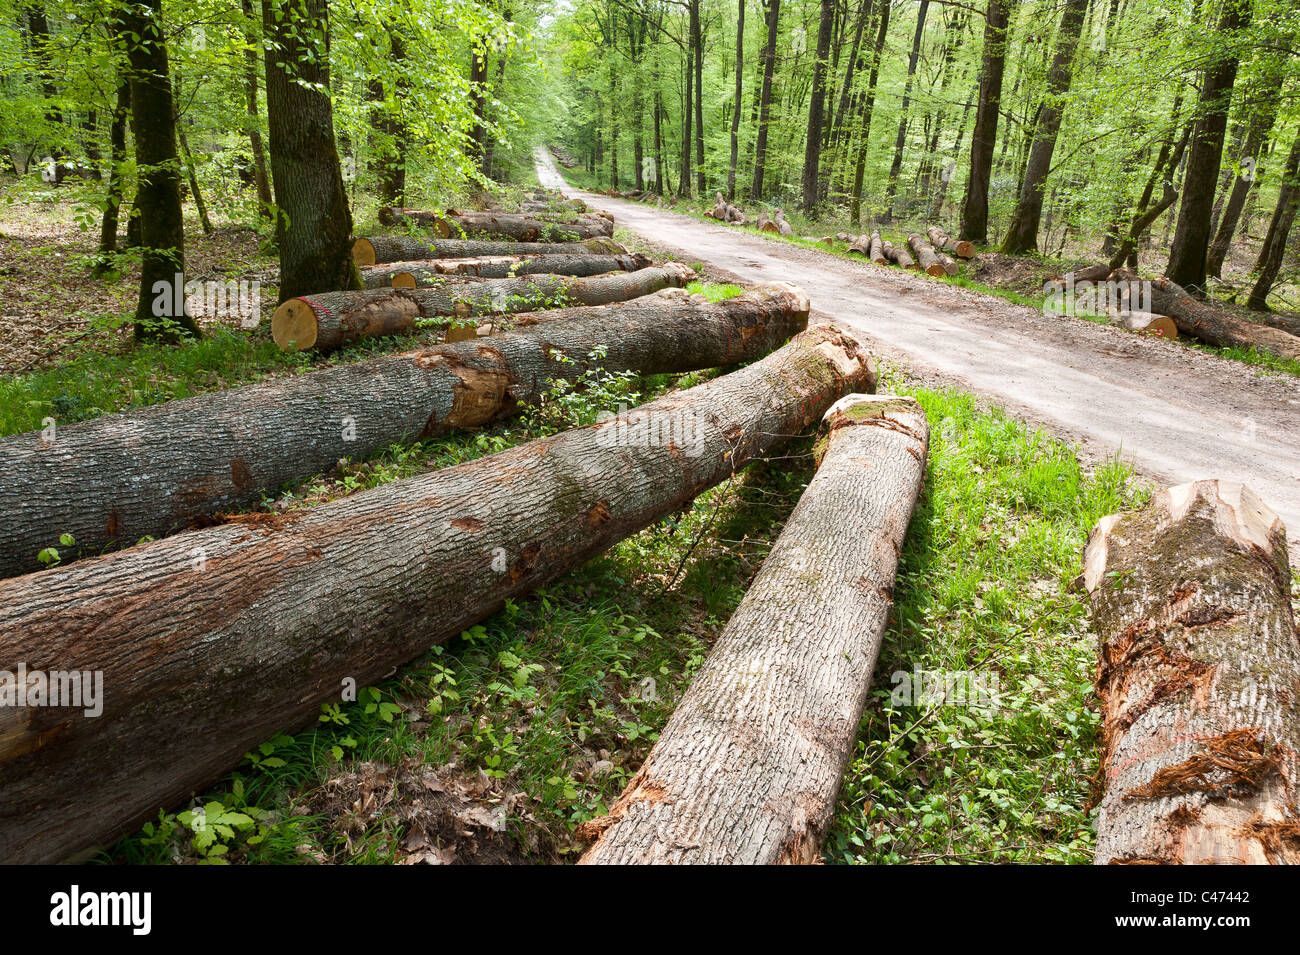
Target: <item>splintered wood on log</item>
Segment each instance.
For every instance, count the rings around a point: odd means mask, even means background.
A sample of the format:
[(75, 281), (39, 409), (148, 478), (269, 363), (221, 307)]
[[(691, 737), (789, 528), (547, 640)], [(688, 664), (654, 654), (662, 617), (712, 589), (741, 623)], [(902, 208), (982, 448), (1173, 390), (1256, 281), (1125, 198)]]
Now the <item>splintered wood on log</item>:
[(516, 255), (568, 254), (625, 255), (628, 249), (608, 238), (595, 238), (577, 242), (559, 243), (442, 239), (401, 236), (375, 236), (355, 239), (353, 246), (353, 261), (360, 267), (373, 265), (440, 258), (475, 258), (485, 256)]
[(599, 237), (612, 237), (614, 223), (606, 216), (593, 213), (583, 213), (574, 218), (551, 220), (523, 214), (487, 211), (479, 212), (449, 210), (443, 214), (418, 210), (384, 207), (379, 210), (379, 223), (387, 225), (417, 225), (429, 229), (442, 238), (465, 238), (479, 236), (529, 242), (568, 242)]
[(1294, 696), (1300, 683), (1300, 649), (1290, 603), (1291, 582), (1284, 528), (1276, 515), (1242, 484), (1208, 480), (1165, 489), (1138, 511), (1104, 517), (1092, 531), (1086, 548), (1084, 578), (1101, 651), (1095, 687), (1101, 704), (1103, 753), (1100, 777), (1106, 789), (1100, 805), (1095, 861), (1100, 864), (1300, 863), (1300, 816), (1295, 801), (1300, 722)]
[(637, 271), (651, 265), (651, 259), (641, 254), (615, 255), (574, 255), (560, 254), (532, 256), (490, 256), (456, 259), (430, 259), (365, 267), (361, 271), (365, 288), (417, 288), (445, 284), (448, 277), (501, 278), (523, 275), (544, 274), (589, 277), (617, 271)]
[(820, 465), (747, 593), (643, 764), (608, 814), (585, 823), (579, 835), (597, 839), (580, 861), (585, 864), (742, 864), (815, 862), (834, 812), (842, 776), (852, 751), (892, 601), (898, 555), (923, 481), (929, 430), (923, 409), (910, 397), (851, 395), (840, 401), (826, 415), (817, 447)]
[(210, 783), (271, 735), (315, 724), (321, 704), (337, 701), (350, 680), (363, 687), (486, 617), (503, 605), (595, 557), (620, 540), (690, 505), (694, 498), (811, 425), (841, 396), (874, 387), (868, 354), (846, 330), (818, 325), (752, 365), (596, 424), (308, 508), (238, 520), (0, 583), (0, 661), (24, 661), (31, 672), (70, 667), (103, 674), (102, 714), (92, 720), (64, 707), (0, 708), (0, 857), (9, 863), (56, 862), (130, 829)]
[(564, 304), (601, 305), (635, 298), (669, 286), (683, 286), (696, 277), (694, 271), (682, 263), (671, 262), (634, 272), (585, 278), (541, 274), (523, 277), (454, 284), (438, 288), (386, 289), (326, 293), (292, 299), (281, 304), (272, 315), (272, 336), (281, 349), (328, 351), (361, 339), (409, 332), (418, 319), (467, 319), (474, 316), (535, 311)]
[(1180, 333), (1212, 345), (1223, 347), (1255, 348), (1281, 357), (1300, 359), (1300, 337), (1272, 327), (1256, 324), (1236, 317), (1226, 310), (1196, 299), (1180, 286), (1165, 277), (1147, 280), (1129, 269), (1119, 269), (1111, 274), (1111, 280), (1132, 284), (1149, 282), (1151, 291), (1150, 305), (1154, 312), (1168, 316), (1174, 320)]
[(94, 550), (165, 536), (222, 511), (254, 506), (281, 486), (332, 471), (340, 458), (364, 459), (393, 444), (432, 437), (457, 428), (484, 426), (534, 400), (550, 381), (581, 377), (595, 348), (605, 347), (602, 369), (650, 374), (678, 373), (756, 360), (807, 325), (808, 301), (801, 289), (774, 283), (712, 305), (677, 288), (621, 304), (532, 313), (525, 320), (535, 323), (478, 343), (435, 347), (343, 365), (61, 426), (53, 443), (34, 432), (0, 439), (0, 577), (39, 570), (38, 552), (64, 533), (72, 534), (80, 546)]
[(919, 268), (927, 274), (936, 277), (941, 277), (949, 274), (944, 267), (930, 243), (916, 233), (910, 233), (907, 238), (907, 244), (915, 255)]

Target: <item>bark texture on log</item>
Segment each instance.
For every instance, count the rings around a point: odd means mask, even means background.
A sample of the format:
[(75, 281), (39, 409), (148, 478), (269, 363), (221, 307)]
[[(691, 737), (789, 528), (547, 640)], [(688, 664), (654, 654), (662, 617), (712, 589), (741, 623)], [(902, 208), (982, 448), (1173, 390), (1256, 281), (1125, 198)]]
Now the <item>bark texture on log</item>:
[(867, 257), (870, 253), (870, 237), (864, 234), (858, 236), (851, 242), (846, 250), (846, 254), (857, 255)]
[(570, 254), (625, 255), (628, 251), (625, 247), (607, 238), (595, 238), (577, 242), (560, 243), (439, 239), (398, 236), (376, 236), (356, 239), (353, 245), (353, 258), (358, 266), (363, 266), (440, 258), (473, 258), (485, 256)]
[(167, 403), (59, 428), (56, 441), (47, 445), (36, 432), (0, 439), (0, 577), (41, 570), (35, 554), (69, 532), (82, 547), (96, 549), (169, 535), (207, 516), (254, 505), (283, 485), (332, 470), (340, 458), (364, 459), (393, 444), (431, 437), (456, 428), (482, 426), (513, 412), (517, 403), (531, 401), (550, 380), (580, 377), (592, 349), (604, 345), (603, 369), (648, 374), (676, 373), (756, 360), (807, 325), (808, 299), (795, 287), (772, 283), (712, 305), (678, 290), (621, 304), (533, 313), (534, 325), (478, 342), (454, 344), (378, 358)]
[(883, 244), (879, 232), (873, 231), (870, 235), (870, 258), (873, 263), (881, 265), (888, 265), (888, 260), (883, 250)]
[(976, 253), (974, 244), (966, 240), (956, 240), (949, 237), (943, 229), (937, 226), (932, 226), (927, 229), (927, 235), (931, 243), (936, 250), (941, 250), (963, 259), (971, 259)]
[(612, 237), (613, 221), (605, 216), (588, 213), (565, 219), (545, 219), (523, 214), (487, 211), (480, 212), (448, 210), (445, 214), (417, 210), (382, 207), (379, 212), (380, 224), (405, 226), (413, 224), (430, 229), (441, 238), (465, 238), (479, 236), (529, 242), (568, 242), (599, 237)]
[(936, 277), (941, 277), (949, 274), (943, 264), (939, 260), (934, 248), (923, 238), (918, 234), (912, 233), (907, 236), (907, 243), (916, 257), (918, 267), (929, 275)]
[[(1165, 277), (1150, 280), (1152, 311), (1173, 318), (1180, 333), (1212, 345), (1223, 347), (1255, 348), (1282, 357), (1300, 359), (1300, 338), (1279, 329), (1253, 323), (1236, 317), (1226, 310), (1196, 299), (1180, 286)], [(1120, 269), (1112, 273), (1111, 280), (1132, 283), (1147, 282), (1131, 270)]]
[(913, 398), (855, 395), (842, 399), (826, 415), (818, 445), (820, 465), (752, 585), (641, 768), (606, 816), (590, 821), (581, 834), (598, 837), (580, 861), (586, 864), (694, 863), (703, 864), (809, 863), (815, 861), (834, 813), (836, 797), (855, 740), (890, 608), (898, 556), (922, 482), (928, 441), (927, 417)]
[(109, 555), (0, 583), (0, 661), (24, 661), (31, 670), (59, 667), (104, 672), (103, 713), (95, 720), (55, 707), (0, 710), (0, 858), (16, 863), (56, 861), (127, 830), (219, 776), (270, 735), (314, 722), (321, 704), (338, 700), (345, 679), (363, 687), (500, 608), (504, 601), (543, 585), (673, 512), (814, 422), (842, 395), (874, 387), (867, 355), (845, 330), (820, 325), (802, 333), (779, 351), (738, 371), (593, 425), (311, 508), (193, 531)]
[(1290, 603), (1290, 578), (1284, 529), (1279, 519), (1247, 487), (1223, 481), (1202, 481), (1166, 489), (1139, 511), (1104, 517), (1091, 532), (1086, 551), (1084, 580), (1101, 649), (1096, 683), (1103, 719), (1102, 798), (1095, 861), (1099, 864), (1300, 863), (1300, 816), (1295, 803), (1300, 722), (1294, 698), (1300, 681), (1300, 650)]
[(900, 245), (896, 246), (890, 243), (886, 242), (882, 244), (884, 254), (889, 261), (901, 268), (919, 270), (918, 266), (904, 246)]
[(603, 305), (639, 297), (670, 286), (683, 286), (696, 277), (694, 271), (684, 264), (672, 262), (634, 272), (586, 278), (546, 274), (415, 289), (384, 289), (328, 293), (291, 299), (278, 307), (272, 318), (272, 337), (282, 349), (328, 351), (365, 338), (404, 333), (412, 329), (418, 319), (442, 318), (465, 319), (480, 315), (526, 312), (566, 305)]
[(456, 259), (431, 259), (372, 266), (362, 268), (362, 278), (366, 288), (417, 288), (445, 284), (448, 277), (463, 276), (475, 278), (504, 278), (524, 275), (543, 274), (588, 277), (619, 271), (633, 272), (651, 266), (650, 258), (640, 254), (616, 255), (572, 255), (560, 254), (532, 256), (492, 256)]

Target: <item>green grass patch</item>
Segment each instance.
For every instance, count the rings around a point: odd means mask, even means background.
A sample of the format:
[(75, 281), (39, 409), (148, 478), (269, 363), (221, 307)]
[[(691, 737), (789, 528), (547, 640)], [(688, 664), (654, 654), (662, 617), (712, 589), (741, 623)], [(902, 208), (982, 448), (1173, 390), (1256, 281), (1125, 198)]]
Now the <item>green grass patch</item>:
[(697, 280), (687, 284), (686, 291), (692, 294), (702, 294), (710, 304), (738, 296), (744, 293), (745, 289), (741, 286), (729, 283), (719, 283)]

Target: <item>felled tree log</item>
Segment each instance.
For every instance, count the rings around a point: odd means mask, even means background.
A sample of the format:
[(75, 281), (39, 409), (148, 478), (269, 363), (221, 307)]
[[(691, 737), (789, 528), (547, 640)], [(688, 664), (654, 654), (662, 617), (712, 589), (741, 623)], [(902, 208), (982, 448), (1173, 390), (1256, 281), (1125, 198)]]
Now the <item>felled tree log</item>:
[(789, 236), (793, 235), (793, 229), (785, 218), (782, 209), (779, 208), (774, 211), (773, 217), (773, 221), (776, 227), (776, 231), (783, 236)]
[(1100, 864), (1300, 863), (1300, 818), (1295, 801), (1300, 720), (1294, 697), (1300, 682), (1300, 649), (1290, 603), (1290, 575), (1283, 523), (1247, 487), (1223, 481), (1202, 481), (1162, 490), (1143, 510), (1103, 518), (1091, 533), (1086, 551), (1084, 580), (1101, 649), (1096, 685), (1102, 711), (1104, 796), (1100, 805), (1095, 861)]
[(755, 223), (757, 230), (764, 232), (779, 233), (779, 227), (776, 222), (765, 214), (760, 214)]
[(503, 278), (526, 275), (543, 274), (588, 277), (616, 271), (633, 272), (647, 267), (652, 263), (648, 257), (638, 254), (612, 256), (587, 254), (569, 255), (512, 256), (492, 256), (456, 259), (435, 259), (370, 266), (360, 271), (366, 288), (417, 288), (445, 284), (448, 276), (466, 276), (478, 278)]
[(879, 232), (873, 231), (870, 236), (869, 243), (869, 256), (872, 262), (881, 265), (888, 265), (888, 260), (884, 253), (883, 244)]
[(422, 238), (402, 236), (376, 236), (356, 239), (353, 246), (353, 260), (360, 267), (382, 264), (442, 258), (474, 258), (486, 256), (571, 254), (627, 255), (627, 248), (607, 238), (594, 238), (579, 242), (553, 243)]
[(949, 237), (943, 229), (937, 226), (932, 226), (927, 229), (927, 236), (935, 249), (944, 251), (963, 259), (971, 259), (976, 253), (975, 247), (971, 242), (964, 240), (956, 240)]
[(435, 287), (332, 292), (286, 300), (272, 315), (272, 336), (281, 349), (327, 351), (361, 339), (409, 332), (420, 318), (465, 319), (477, 315), (525, 312), (570, 305), (601, 305), (635, 298), (669, 286), (683, 286), (695, 277), (693, 270), (681, 263), (672, 262), (634, 272), (584, 278), (543, 274)]
[(727, 210), (728, 205), (722, 192), (717, 192), (714, 207), (706, 214), (717, 220), (723, 222), (729, 221)]
[(581, 376), (590, 351), (603, 345), (602, 369), (646, 374), (676, 373), (756, 360), (807, 325), (808, 300), (799, 289), (774, 283), (712, 305), (687, 294), (648, 296), (622, 304), (533, 313), (534, 325), (474, 343), (446, 345), (344, 365), (176, 401), (59, 428), (49, 444), (37, 432), (0, 439), (0, 577), (41, 569), (35, 555), (66, 532), (90, 550), (165, 536), (219, 512), (254, 506), (281, 486), (332, 470), (340, 458), (364, 459), (393, 444), (428, 438), (456, 428), (486, 425), (534, 399), (548, 381)]
[[(1300, 359), (1300, 338), (1281, 330), (1240, 319), (1225, 310), (1195, 299), (1180, 286), (1164, 277), (1149, 280), (1151, 293), (1150, 304), (1151, 311), (1172, 317), (1180, 333), (1212, 345), (1223, 347), (1255, 348), (1282, 357)], [(1119, 269), (1111, 274), (1111, 280), (1129, 283), (1148, 282), (1131, 270)]]
[(386, 225), (416, 225), (428, 229), (443, 238), (479, 236), (529, 242), (539, 241), (567, 242), (598, 237), (610, 237), (613, 233), (613, 222), (604, 216), (584, 212), (567, 219), (544, 219), (520, 213), (464, 211), (449, 210), (445, 213), (384, 207), (379, 210), (379, 222)]
[(1176, 324), (1173, 319), (1167, 316), (1133, 312), (1118, 315), (1118, 324), (1129, 331), (1146, 334), (1171, 340), (1176, 340), (1178, 336)]
[(864, 234), (858, 236), (851, 242), (846, 250), (846, 254), (868, 256), (870, 252), (870, 237)]
[(958, 274), (959, 270), (958, 263), (950, 256), (943, 252), (937, 252), (936, 257), (946, 275), (952, 276)]
[(607, 815), (588, 822), (580, 835), (599, 837), (580, 860), (586, 864), (698, 863), (717, 864), (811, 863), (817, 859), (834, 812), (838, 790), (854, 744), (890, 608), (898, 556), (922, 484), (928, 437), (926, 415), (913, 398), (853, 395), (839, 401), (825, 417), (818, 446), (820, 466), (747, 593), (643, 765)]
[(901, 268), (907, 269), (920, 270), (906, 249), (901, 245), (895, 246), (885, 241), (882, 245), (883, 252), (888, 260)]
[(531, 590), (573, 569), (629, 535), (685, 507), (697, 496), (814, 422), (839, 396), (873, 386), (867, 354), (845, 330), (822, 325), (797, 335), (786, 347), (742, 369), (597, 424), (313, 507), (192, 531), (130, 549), (0, 583), (0, 661), (25, 661), (30, 671), (69, 667), (103, 672), (103, 713), (93, 720), (63, 708), (0, 709), (0, 857), (11, 863), (53, 862), (124, 832), (219, 776), (270, 735), (315, 723), (321, 703), (337, 702), (349, 680), (363, 687)]
[(907, 236), (907, 243), (914, 254), (918, 263), (918, 267), (927, 274), (936, 277), (941, 277), (949, 274), (939, 259), (932, 246), (918, 234), (912, 233)]
[(841, 242), (847, 243), (851, 243), (855, 241), (857, 237), (854, 235), (840, 230), (835, 236), (835, 239)]

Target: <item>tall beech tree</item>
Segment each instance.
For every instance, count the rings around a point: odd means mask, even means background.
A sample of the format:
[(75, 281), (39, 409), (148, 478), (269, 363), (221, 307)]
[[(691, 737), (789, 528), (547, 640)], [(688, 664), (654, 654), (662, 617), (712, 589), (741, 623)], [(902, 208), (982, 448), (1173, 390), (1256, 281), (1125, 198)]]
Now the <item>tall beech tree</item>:
[(751, 197), (760, 201), (764, 194), (772, 87), (775, 70), (777, 41), (778, 37), (781, 0), (765, 0), (767, 34), (763, 54), (763, 74), (760, 97)]
[(326, 0), (262, 0), (264, 34), (266, 45), (266, 85), (272, 173), (277, 206), (276, 233), (280, 263), (280, 300), (317, 292), (361, 288), (361, 279), (351, 257), (352, 222), (335, 138), (330, 88), (328, 7)]
[(1238, 68), (1240, 33), (1251, 21), (1251, 0), (1226, 0), (1216, 32), (1214, 58), (1202, 75), (1196, 125), (1188, 152), (1184, 191), (1166, 273), (1168, 278), (1191, 291), (1202, 290), (1206, 280), (1206, 262), (1211, 233), (1211, 221), (1229, 111)]
[(1001, 106), (1003, 80), (1005, 69), (1010, 0), (988, 0), (980, 73), (980, 82), (975, 124), (972, 133), (969, 176), (962, 207), (959, 235), (960, 239), (980, 243), (988, 242), (989, 193)]
[(1247, 302), (1250, 308), (1262, 311), (1268, 310), (1267, 299), (1281, 267), (1288, 240), (1300, 201), (1300, 131), (1298, 131), (1290, 151), (1282, 177), (1280, 193), (1255, 269), (1257, 277)]
[(140, 293), (135, 315), (134, 331), (137, 340), (159, 339), (173, 342), (183, 336), (199, 337), (201, 331), (185, 307), (184, 282), (185, 258), (184, 224), (180, 189), (181, 179), (175, 127), (171, 77), (162, 16), (162, 0), (124, 2), (115, 12), (117, 32), (127, 54), (138, 176), (136, 197), (142, 254)]
[(892, 209), (897, 190), (902, 164), (908, 124), (910, 119), (909, 112), (911, 92), (919, 58), (929, 4), (929, 0), (921, 0), (917, 10), (917, 22), (907, 70), (907, 76), (903, 93), (893, 158), (888, 175), (884, 209), (881, 218), (886, 222), (892, 220)]
[[(831, 37), (835, 16), (835, 0), (821, 0), (816, 54), (807, 125), (802, 184), (802, 205), (805, 210), (812, 210), (818, 201), (820, 178), (820, 162), (826, 95), (827, 59), (830, 53)], [(923, 6), (929, 0), (922, 0)]]

